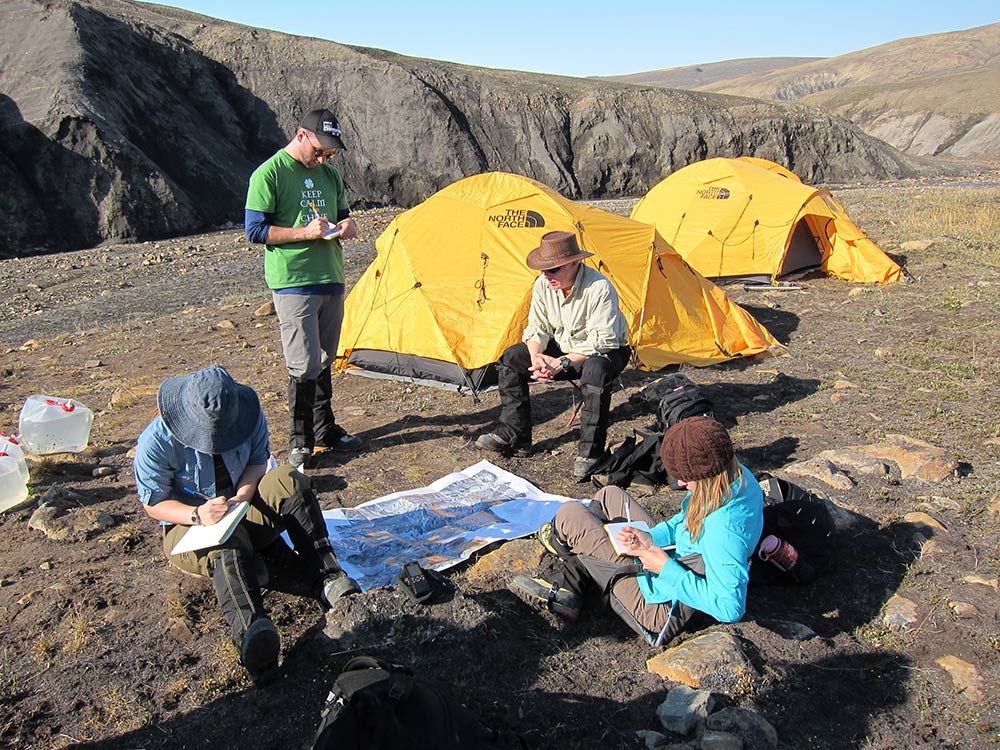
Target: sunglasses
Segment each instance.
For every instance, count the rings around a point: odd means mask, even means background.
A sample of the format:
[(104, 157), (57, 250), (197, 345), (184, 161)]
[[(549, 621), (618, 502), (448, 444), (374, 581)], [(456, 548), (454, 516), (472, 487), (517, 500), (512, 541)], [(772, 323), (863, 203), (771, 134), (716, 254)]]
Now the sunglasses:
[(320, 160), (325, 160), (336, 156), (338, 149), (336, 148), (325, 149), (321, 147), (317, 138), (311, 131), (304, 130), (310, 142), (313, 146), (313, 158)]
[(571, 266), (573, 264), (566, 264), (550, 269), (546, 269), (542, 271), (543, 274), (548, 275), (554, 276), (558, 274)]

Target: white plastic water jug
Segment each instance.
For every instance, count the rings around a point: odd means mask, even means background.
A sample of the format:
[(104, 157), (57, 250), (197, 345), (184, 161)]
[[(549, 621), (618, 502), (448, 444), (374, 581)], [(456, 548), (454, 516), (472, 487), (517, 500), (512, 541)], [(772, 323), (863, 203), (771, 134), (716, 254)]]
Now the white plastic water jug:
[(28, 498), (28, 492), (25, 481), (22, 476), (16, 459), (0, 452), (0, 513), (21, 504)]
[(79, 452), (87, 446), (93, 420), (93, 412), (81, 403), (72, 399), (33, 395), (27, 399), (20, 413), (19, 428), (21, 443), (26, 452), (38, 455), (65, 452)]
[(17, 461), (19, 470), (25, 483), (29, 481), (29, 472), (23, 451), (18, 440), (5, 434), (0, 431), (0, 454), (5, 454), (13, 458)]

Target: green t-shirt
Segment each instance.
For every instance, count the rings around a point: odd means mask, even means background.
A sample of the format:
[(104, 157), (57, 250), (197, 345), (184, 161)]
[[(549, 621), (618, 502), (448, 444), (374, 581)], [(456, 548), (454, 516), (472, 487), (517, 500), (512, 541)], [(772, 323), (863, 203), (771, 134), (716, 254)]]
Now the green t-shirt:
[[(274, 226), (294, 228), (307, 225), (316, 216), (310, 204), (314, 205), (319, 214), (335, 223), (338, 211), (349, 209), (341, 175), (332, 165), (324, 164), (309, 170), (282, 149), (258, 167), (250, 177), (246, 209), (267, 214)], [(338, 238), (265, 246), (265, 280), (270, 289), (345, 282), (342, 249)]]

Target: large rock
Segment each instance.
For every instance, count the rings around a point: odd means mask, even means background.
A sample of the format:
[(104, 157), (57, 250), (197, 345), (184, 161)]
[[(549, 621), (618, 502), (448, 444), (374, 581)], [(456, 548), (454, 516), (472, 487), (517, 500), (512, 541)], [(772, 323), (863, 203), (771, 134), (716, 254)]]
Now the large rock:
[(94, 507), (86, 507), (68, 511), (52, 505), (43, 505), (34, 512), (28, 522), (29, 528), (41, 531), (50, 539), (58, 541), (73, 541), (86, 539), (115, 525), (115, 520), (109, 513)]
[[(0, 6), (3, 93), (0, 97), (0, 191), (6, 218), (0, 226), (0, 256), (86, 246), (105, 240), (173, 236), (241, 222), (248, 176), (255, 166), (285, 144), (302, 114), (322, 102), (336, 109), (348, 148), (338, 159), (354, 205), (413, 205), (459, 178), (486, 171), (509, 171), (532, 177), (573, 198), (640, 194), (677, 168), (709, 156), (755, 155), (792, 163), (803, 180), (828, 182), (901, 176), (910, 170), (895, 151), (844, 121), (798, 105), (461, 66), (237, 25), (167, 7), (114, 0), (9, 0)], [(60, 221), (38, 222), (39, 206)], [(59, 190), (52, 190), (52, 175), (58, 175)]]
[(883, 613), (883, 624), (887, 627), (898, 630), (907, 630), (917, 623), (918, 619), (917, 605), (911, 600), (895, 593), (886, 603)]
[(784, 470), (789, 473), (818, 479), (836, 489), (847, 490), (855, 485), (852, 476), (863, 475), (881, 477), (896, 475), (903, 479), (914, 478), (926, 481), (940, 481), (952, 475), (958, 468), (958, 463), (946, 450), (921, 440), (898, 434), (891, 434), (879, 443), (823, 451), (810, 459), (789, 465)]
[(818, 456), (811, 459), (791, 464), (783, 470), (790, 474), (817, 479), (838, 490), (850, 490), (855, 484), (849, 475), (825, 458)]
[(682, 683), (691, 687), (699, 687), (704, 679), (710, 676), (725, 672), (735, 676), (754, 675), (754, 670), (738, 639), (726, 632), (714, 631), (693, 638), (675, 647), (666, 650), (647, 661), (647, 669), (669, 680)]
[(895, 463), (899, 467), (902, 479), (915, 478), (927, 481), (939, 481), (953, 474), (958, 468), (958, 463), (946, 450), (921, 440), (898, 434), (890, 434), (880, 443), (863, 446), (856, 446), (851, 449), (871, 456), (878, 459)]
[(536, 568), (541, 565), (544, 549), (535, 538), (525, 538), (512, 540), (504, 543), (496, 549), (478, 558), (474, 564), (469, 568), (468, 577), (470, 581), (477, 582), (489, 579), (499, 574), (508, 577), (524, 574)]

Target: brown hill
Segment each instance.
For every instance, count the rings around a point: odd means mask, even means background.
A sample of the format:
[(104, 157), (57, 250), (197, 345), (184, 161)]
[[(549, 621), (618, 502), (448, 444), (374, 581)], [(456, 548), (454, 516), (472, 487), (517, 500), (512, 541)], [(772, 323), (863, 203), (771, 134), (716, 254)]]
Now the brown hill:
[(339, 159), (354, 205), (411, 205), (457, 179), (477, 172), (503, 170), (531, 176), (570, 196), (583, 198), (640, 194), (676, 168), (708, 156), (750, 154), (780, 160), (811, 181), (871, 180), (903, 175), (910, 169), (896, 152), (842, 120), (800, 106), (701, 93), (640, 89), (622, 84), (483, 69), (414, 58), (241, 26), (170, 8), (115, 0), (8, 0), (0, 8), (0, 197), (8, 217), (0, 229), (0, 256), (60, 250), (124, 238), (151, 239), (241, 223), (246, 181), (253, 167), (283, 145), (301, 113), (321, 103), (336, 108), (350, 149)]
[(763, 74), (751, 74), (702, 86), (701, 90), (786, 101), (797, 100), (850, 119), (866, 131), (913, 155), (940, 155), (994, 159), (1000, 158), (1000, 22), (963, 31), (904, 39), (838, 57), (821, 60)]
[(727, 81), (745, 76), (760, 76), (787, 68), (821, 60), (824, 58), (804, 57), (765, 57), (761, 58), (742, 58), (703, 64), (662, 69), (638, 73), (596, 78), (596, 79), (641, 85), (691, 90), (704, 89), (718, 81)]

